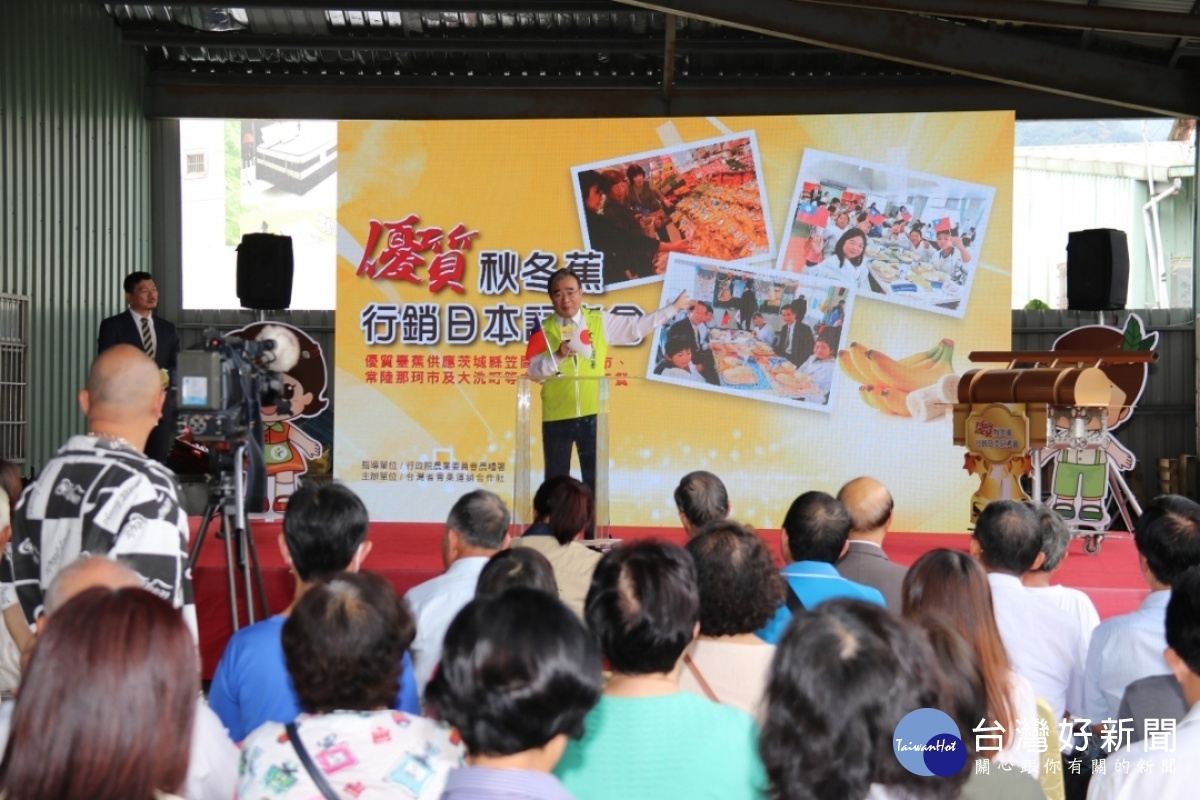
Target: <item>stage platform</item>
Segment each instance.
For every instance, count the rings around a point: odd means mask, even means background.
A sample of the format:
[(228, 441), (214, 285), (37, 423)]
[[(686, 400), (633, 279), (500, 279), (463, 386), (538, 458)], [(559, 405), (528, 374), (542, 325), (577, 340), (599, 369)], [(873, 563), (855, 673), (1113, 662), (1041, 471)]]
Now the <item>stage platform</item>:
[[(1141, 575), (1131, 535), (1116, 532), (1106, 537), (1098, 555), (1085, 555), (1081, 539), (1072, 542), (1066, 563), (1055, 576), (1056, 582), (1086, 591), (1096, 605), (1102, 619), (1134, 610), (1149, 591)], [(374, 523), (369, 534), (374, 546), (363, 568), (386, 576), (400, 593), (442, 572), (441, 543), (443, 524)], [(210, 679), (232, 629), (223, 541), (215, 536), (218, 526), (215, 522), (206, 538), (193, 573), (204, 679)], [(291, 602), (295, 583), (280, 553), (281, 520), (252, 520), (251, 528), (260, 560), (270, 611), (277, 614)], [(892, 560), (909, 565), (928, 550), (943, 547), (967, 551), (969, 538), (966, 534), (910, 534), (892, 532), (884, 546)], [(681, 529), (663, 528), (612, 528), (612, 537), (623, 539), (657, 537), (682, 544), (685, 538)], [(778, 559), (780, 531), (764, 530), (759, 533)], [(192, 517), (193, 538), (201, 519)], [(238, 580), (239, 602), (242, 594)]]

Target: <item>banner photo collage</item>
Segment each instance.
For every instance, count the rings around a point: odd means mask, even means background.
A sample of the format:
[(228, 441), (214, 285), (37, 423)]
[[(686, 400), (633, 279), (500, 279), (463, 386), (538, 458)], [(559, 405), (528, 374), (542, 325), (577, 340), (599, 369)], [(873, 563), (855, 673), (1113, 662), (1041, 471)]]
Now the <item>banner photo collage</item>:
[(898, 531), (965, 531), (971, 482), (952, 438), (948, 412), (954, 383), (970, 351), (1010, 347), (1010, 282), (1014, 114), (1008, 112), (965, 113), (790, 117), (339, 123), (335, 475), (359, 492), (378, 521), (442, 522), (455, 499), (475, 487), (489, 488), (512, 502), (519, 456), (527, 452), (531, 485), (542, 482), (540, 403), (534, 386), (530, 440), (517, 441), (517, 388), (529, 335), (553, 312), (546, 285), (553, 270), (570, 265), (582, 278), (585, 306), (632, 316), (656, 311), (686, 291), (695, 303), (639, 342), (607, 351), (611, 390), (608, 451), (610, 514), (614, 526), (677, 526), (671, 492), (682, 475), (697, 468), (716, 472), (729, 487), (735, 518), (757, 527), (778, 527), (791, 499), (810, 488), (833, 492), (848, 479), (870, 473), (893, 490)]

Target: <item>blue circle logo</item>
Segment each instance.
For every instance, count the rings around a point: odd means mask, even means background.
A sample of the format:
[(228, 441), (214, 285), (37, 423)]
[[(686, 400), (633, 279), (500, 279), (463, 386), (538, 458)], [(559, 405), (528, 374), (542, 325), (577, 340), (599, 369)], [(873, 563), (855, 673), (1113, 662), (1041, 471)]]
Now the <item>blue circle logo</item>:
[(966, 764), (967, 752), (956, 723), (949, 715), (937, 709), (921, 708), (907, 714), (896, 727), (893, 739), (894, 752), (901, 765), (910, 772), (922, 776), (948, 777), (959, 773)]

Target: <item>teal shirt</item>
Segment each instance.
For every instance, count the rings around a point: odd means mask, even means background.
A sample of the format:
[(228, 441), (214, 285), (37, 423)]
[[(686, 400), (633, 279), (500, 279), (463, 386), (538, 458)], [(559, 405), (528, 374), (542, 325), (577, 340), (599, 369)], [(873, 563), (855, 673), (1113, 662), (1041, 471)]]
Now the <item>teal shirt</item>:
[(717, 704), (695, 694), (681, 691), (675, 694), (643, 698), (604, 697), (586, 718), (583, 738), (569, 743), (564, 755), (554, 771), (569, 792), (581, 800), (663, 800), (667, 798), (733, 800), (765, 797), (766, 778), (758, 752), (758, 726), (750, 716), (735, 708)]

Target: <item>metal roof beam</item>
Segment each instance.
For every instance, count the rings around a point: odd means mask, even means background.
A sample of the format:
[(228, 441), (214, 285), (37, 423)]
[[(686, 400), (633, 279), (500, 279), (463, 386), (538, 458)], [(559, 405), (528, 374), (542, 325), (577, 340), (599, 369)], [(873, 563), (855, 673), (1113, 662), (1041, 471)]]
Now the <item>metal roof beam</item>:
[[(457, 53), (498, 52), (657, 52), (663, 47), (664, 39), (657, 37), (604, 37), (454, 36), (336, 35), (316, 36), (297, 34), (258, 34), (235, 32), (211, 32), (180, 30), (121, 30), (121, 42), (127, 46), (262, 50), (376, 51), (434, 52)], [(675, 51), (682, 54), (797, 55), (825, 50), (816, 46), (775, 38), (749, 39), (684, 39), (676, 39)]]
[(848, 52), (1084, 100), (1097, 101), (1157, 115), (1191, 117), (1200, 116), (1200, 82), (1191, 71), (1172, 69), (1039, 42), (1031, 39), (903, 13), (831, 6), (802, 0), (742, 0), (735, 4), (724, 0), (619, 0), (623, 4), (697, 19), (759, 33), (821, 45)]
[(1173, 38), (1200, 38), (1200, 18), (1187, 14), (1155, 11), (1147, 8), (1138, 9), (1077, 5), (1040, 0), (921, 0), (806, 0), (814, 4), (928, 15), (942, 17), (981, 20), (1080, 30), (1122, 33)]
[[(353, 11), (357, 10), (429, 13), (613, 13), (631, 11), (610, 0), (463, 0), (459, 2), (441, 0), (326, 0), (226, 0), (223, 7), (247, 9), (278, 10), (290, 10)], [(93, 0), (100, 5), (165, 7), (174, 8), (209, 8), (217, 6), (219, 2), (200, 2), (196, 0), (160, 0), (148, 3), (114, 3), (104, 0)]]
[(947, 75), (862, 78), (676, 80), (668, 102), (656, 82), (629, 78), (491, 78), (475, 76), (467, 86), (459, 76), (405, 79), (388, 76), (328, 74), (306, 75), (152, 71), (148, 86), (147, 116), (159, 118), (374, 119), (382, 120), (592, 118), (611, 117), (615, 107), (626, 117), (739, 116), (805, 114), (891, 113), (1016, 109), (1018, 119), (1096, 118), (1133, 116), (1120, 108)]

